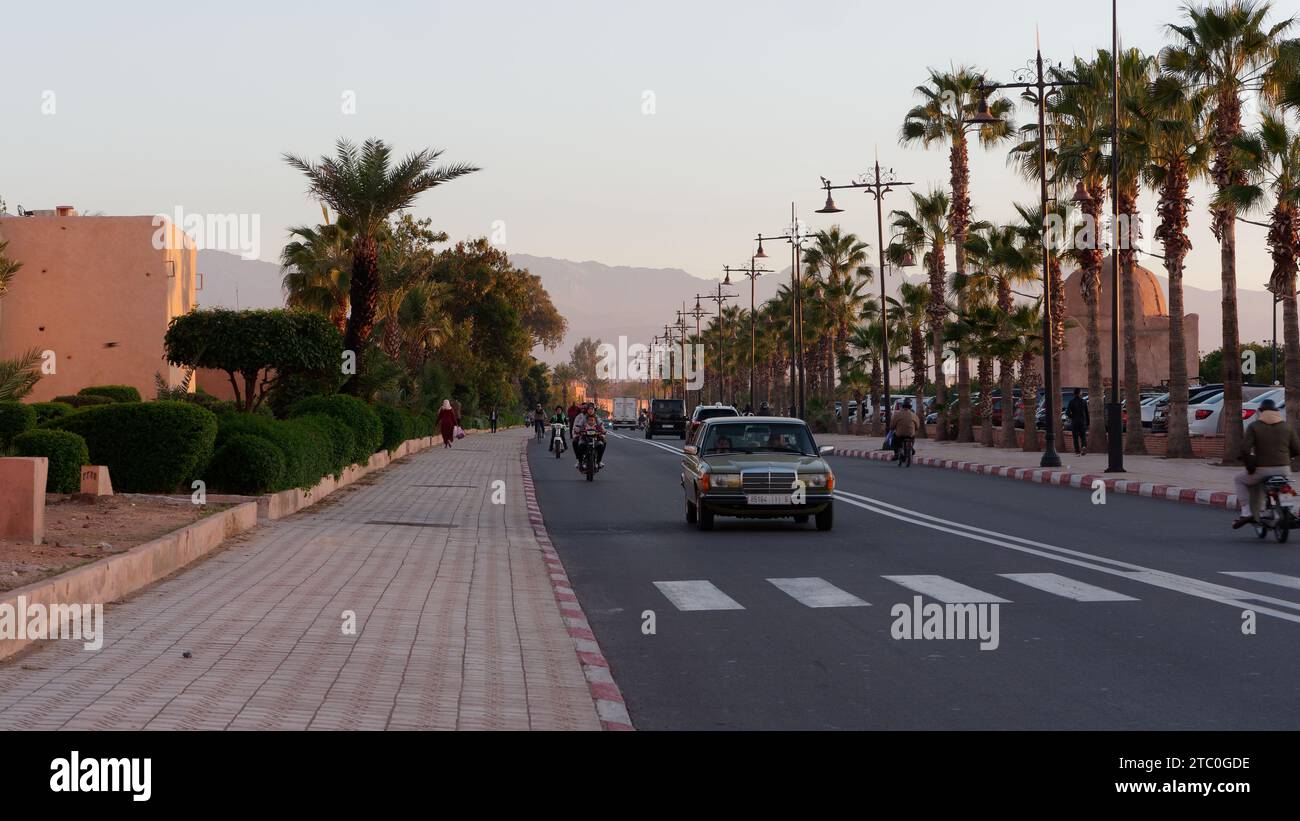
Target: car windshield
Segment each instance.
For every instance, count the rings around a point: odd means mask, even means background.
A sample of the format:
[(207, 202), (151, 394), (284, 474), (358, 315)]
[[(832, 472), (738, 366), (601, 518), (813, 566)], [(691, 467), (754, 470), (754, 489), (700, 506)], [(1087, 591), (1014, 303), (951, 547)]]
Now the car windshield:
[(708, 430), (701, 449), (701, 455), (729, 453), (743, 453), (748, 454), (773, 452), (806, 455), (815, 455), (812, 439), (805, 425), (797, 423), (726, 423), (712, 425)]

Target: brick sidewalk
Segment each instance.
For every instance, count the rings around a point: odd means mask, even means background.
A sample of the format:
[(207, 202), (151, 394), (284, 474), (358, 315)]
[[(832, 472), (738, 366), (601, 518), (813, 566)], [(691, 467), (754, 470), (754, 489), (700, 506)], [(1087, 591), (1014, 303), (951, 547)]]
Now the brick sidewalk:
[[(104, 611), (106, 641), (99, 652), (85, 652), (77, 641), (57, 641), (0, 665), (0, 729), (601, 729), (594, 700), (553, 589), (546, 560), (529, 519), (520, 466), (521, 431), (470, 436), (448, 451), (439, 446), (404, 460), (295, 516), (261, 527), (195, 566)], [(356, 611), (357, 635), (343, 635), (342, 612)], [(492, 505), (493, 480), (505, 480), (506, 505)]]

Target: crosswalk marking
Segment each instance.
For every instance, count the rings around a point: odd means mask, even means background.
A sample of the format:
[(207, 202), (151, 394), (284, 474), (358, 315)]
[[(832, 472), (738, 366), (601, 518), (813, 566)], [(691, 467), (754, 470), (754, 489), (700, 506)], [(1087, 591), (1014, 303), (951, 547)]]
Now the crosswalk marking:
[(1081, 582), (1053, 573), (1009, 573), (1001, 576), (1044, 592), (1081, 602), (1137, 601), (1136, 598)]
[(923, 595), (944, 603), (1011, 603), (1007, 600), (938, 575), (886, 575), (884, 578)]
[(728, 596), (710, 582), (705, 580), (687, 580), (685, 581), (657, 581), (653, 584), (667, 597), (672, 604), (682, 611), (744, 610), (743, 606)]
[(1223, 574), (1231, 576), (1289, 588), (1300, 590), (1300, 577), (1291, 576), (1272, 572), (1232, 572), (1224, 571)]
[(770, 578), (766, 580), (808, 608), (844, 607), (858, 607), (869, 606), (869, 603), (841, 589), (819, 577), (805, 577), (803, 578)]

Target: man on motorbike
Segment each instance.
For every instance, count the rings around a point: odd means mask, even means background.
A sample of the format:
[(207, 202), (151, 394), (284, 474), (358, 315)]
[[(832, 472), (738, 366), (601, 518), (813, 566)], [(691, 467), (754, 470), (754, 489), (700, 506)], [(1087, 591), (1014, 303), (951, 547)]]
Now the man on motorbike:
[(913, 444), (920, 424), (919, 417), (911, 410), (911, 400), (904, 400), (901, 407), (894, 411), (891, 421), (891, 430), (894, 435), (893, 441), (894, 457), (895, 462), (899, 459), (904, 445), (904, 440), (912, 440)]
[(592, 429), (596, 431), (595, 447), (597, 464), (598, 468), (604, 468), (603, 457), (606, 445), (605, 430), (596, 412), (594, 403), (589, 401), (584, 406), (581, 412), (574, 418), (572, 432), (572, 439), (577, 460), (577, 468), (582, 469), (582, 461), (586, 447), (583, 435), (583, 430)]
[(1300, 456), (1300, 441), (1294, 429), (1289, 426), (1271, 398), (1265, 399), (1259, 405), (1258, 418), (1246, 431), (1239, 456), (1247, 463), (1247, 470), (1235, 476), (1236, 495), (1241, 508), (1240, 515), (1233, 522), (1234, 529), (1257, 522), (1263, 507), (1264, 483), (1269, 477), (1289, 475), (1291, 461)]

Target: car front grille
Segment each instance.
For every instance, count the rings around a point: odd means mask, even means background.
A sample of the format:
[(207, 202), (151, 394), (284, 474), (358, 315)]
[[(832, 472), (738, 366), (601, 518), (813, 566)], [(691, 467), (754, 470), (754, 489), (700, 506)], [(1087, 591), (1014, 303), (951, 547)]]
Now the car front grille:
[(742, 471), (742, 488), (745, 493), (758, 494), (767, 494), (788, 493), (793, 491), (796, 474), (792, 471)]

